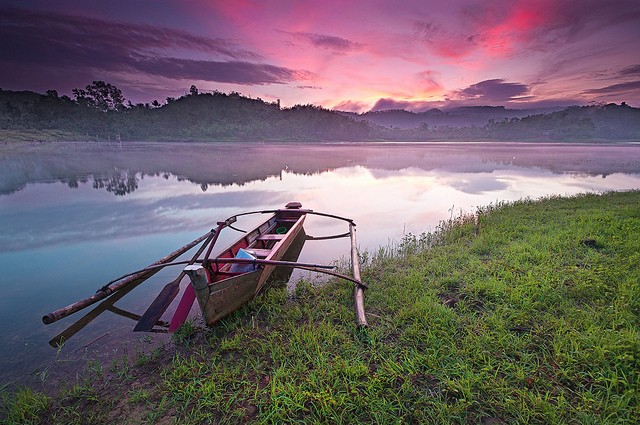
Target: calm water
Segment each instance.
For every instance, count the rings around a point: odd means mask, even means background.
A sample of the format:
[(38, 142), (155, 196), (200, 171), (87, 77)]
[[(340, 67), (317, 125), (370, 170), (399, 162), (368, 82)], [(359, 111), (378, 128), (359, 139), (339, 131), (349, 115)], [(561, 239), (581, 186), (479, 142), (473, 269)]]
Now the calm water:
[[(70, 340), (61, 351), (50, 348), (46, 342), (88, 311), (77, 314), (45, 327), (40, 320), (44, 314), (94, 293), (101, 285), (122, 274), (144, 267), (214, 227), (216, 222), (238, 212), (278, 208), (293, 199), (314, 210), (350, 217), (357, 222), (359, 247), (372, 250), (398, 240), (405, 234), (434, 230), (439, 221), (494, 202), (596, 191), (640, 189), (640, 145), (422, 144), (418, 145), (324, 144), (175, 144), (80, 145), (0, 146), (0, 339), (0, 383), (33, 382), (55, 375), (61, 379), (74, 373), (72, 362), (89, 358), (113, 355), (132, 348), (121, 341), (130, 337), (135, 322), (106, 312)], [(129, 294), (116, 306), (141, 313), (164, 285), (179, 273), (179, 268), (161, 272)], [(348, 253), (348, 240), (306, 243), (300, 260), (327, 263)], [(306, 233), (317, 236), (347, 231), (342, 223), (309, 217)], [(239, 222), (238, 227), (249, 228), (264, 215)], [(135, 346), (149, 344), (150, 337), (137, 336)], [(219, 247), (239, 234), (231, 232), (219, 241)], [(163, 340), (156, 333), (152, 340)]]

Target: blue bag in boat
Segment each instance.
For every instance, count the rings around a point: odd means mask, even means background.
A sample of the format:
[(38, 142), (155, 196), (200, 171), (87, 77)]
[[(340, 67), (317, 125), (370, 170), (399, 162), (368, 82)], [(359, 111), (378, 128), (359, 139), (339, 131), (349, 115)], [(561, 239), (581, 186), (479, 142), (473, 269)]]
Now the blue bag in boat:
[[(253, 271), (257, 268), (254, 264), (244, 264), (236, 263), (231, 265), (230, 272), (239, 273), (244, 273)], [(235, 257), (236, 258), (257, 259), (250, 251), (245, 250), (241, 248), (238, 252)]]

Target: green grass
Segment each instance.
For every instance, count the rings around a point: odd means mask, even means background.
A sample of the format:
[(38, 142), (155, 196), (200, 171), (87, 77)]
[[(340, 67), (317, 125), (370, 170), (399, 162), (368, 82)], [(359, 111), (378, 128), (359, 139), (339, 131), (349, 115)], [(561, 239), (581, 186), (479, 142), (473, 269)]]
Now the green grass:
[(2, 416), (0, 416), (3, 420), (4, 424), (10, 425), (36, 424), (40, 423), (40, 415), (48, 409), (50, 403), (50, 399), (44, 395), (27, 388), (23, 388), (18, 391), (13, 393), (9, 392), (2, 388), (1, 409)]
[(351, 303), (352, 286), (334, 281), (322, 289), (301, 281), (293, 298), (282, 288), (274, 288), (210, 330), (189, 327), (177, 335), (174, 350), (162, 350), (126, 365), (119, 359), (114, 362), (111, 373), (94, 374), (104, 384), (91, 393), (84, 382), (51, 400), (25, 389), (3, 399), (5, 417), (36, 417), (43, 423), (79, 423), (76, 416), (91, 417), (94, 423), (111, 423), (114, 410), (122, 423), (341, 423), (632, 424), (640, 415), (640, 191), (560, 198), (495, 205), (442, 223), (434, 234), (408, 235), (396, 245), (362, 255), (362, 278), (370, 285), (365, 295), (369, 329), (356, 330)]

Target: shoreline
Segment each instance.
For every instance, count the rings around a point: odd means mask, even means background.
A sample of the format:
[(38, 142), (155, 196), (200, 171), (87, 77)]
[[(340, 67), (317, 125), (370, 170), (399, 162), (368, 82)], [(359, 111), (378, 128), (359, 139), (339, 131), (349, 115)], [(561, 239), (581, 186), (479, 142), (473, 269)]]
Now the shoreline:
[[(196, 143), (205, 144), (297, 144), (344, 145), (377, 144), (390, 146), (395, 145), (408, 145), (469, 144), (537, 144), (544, 145), (548, 144), (555, 145), (559, 144), (580, 145), (640, 144), (640, 139), (605, 139), (601, 138), (581, 139), (552, 139), (546, 138), (532, 139), (528, 138), (518, 139), (500, 139), (490, 138), (484, 139), (470, 138), (434, 139), (400, 139), (402, 138), (349, 140), (305, 139), (300, 138), (282, 139), (255, 139), (251, 140), (239, 138), (213, 139), (196, 138), (192, 139), (179, 139), (125, 140), (107, 139), (99, 140), (73, 133), (63, 132), (56, 130), (0, 130), (0, 144), (5, 146), (26, 145), (86, 144), (107, 145), (111, 144), (116, 145), (149, 144), (167, 143), (186, 144)], [(65, 133), (67, 138), (56, 138), (55, 134)], [(8, 133), (14, 135), (9, 137)]]

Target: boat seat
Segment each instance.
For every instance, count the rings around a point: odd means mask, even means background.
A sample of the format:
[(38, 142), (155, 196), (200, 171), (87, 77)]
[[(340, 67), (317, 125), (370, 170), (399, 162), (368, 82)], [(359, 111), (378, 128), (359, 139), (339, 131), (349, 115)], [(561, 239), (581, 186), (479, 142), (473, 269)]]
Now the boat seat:
[(282, 239), (287, 235), (283, 234), (264, 234), (257, 237), (257, 240), (265, 241), (272, 240), (280, 240)]
[(267, 249), (263, 249), (247, 248), (247, 250), (253, 253), (254, 253), (257, 258), (266, 258), (272, 251), (273, 250)]

